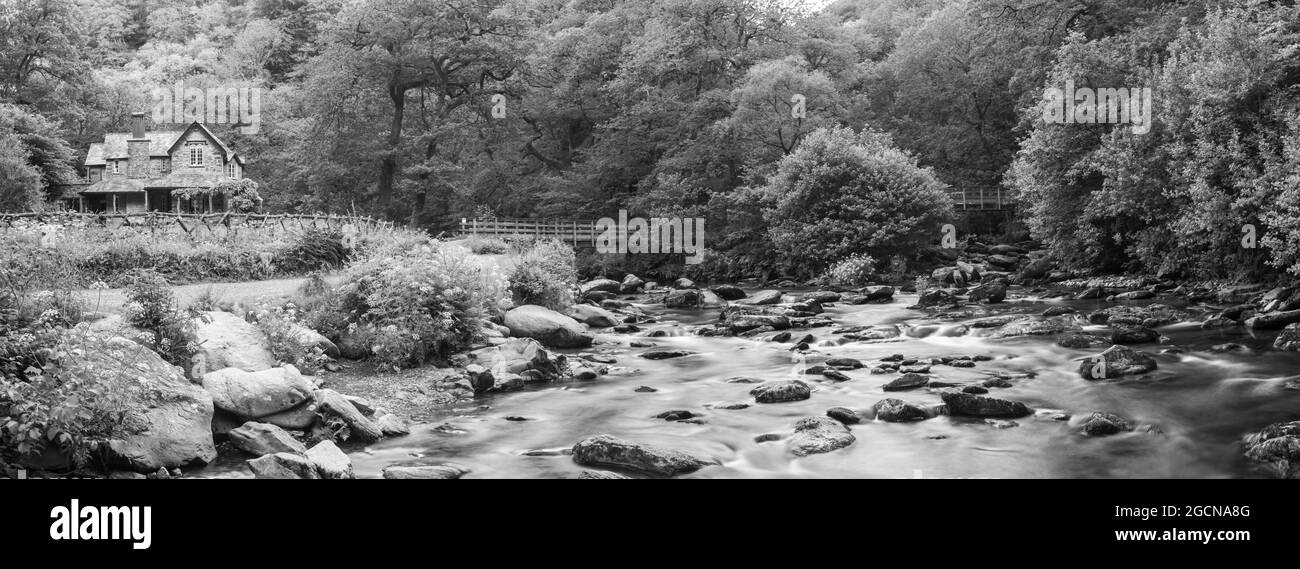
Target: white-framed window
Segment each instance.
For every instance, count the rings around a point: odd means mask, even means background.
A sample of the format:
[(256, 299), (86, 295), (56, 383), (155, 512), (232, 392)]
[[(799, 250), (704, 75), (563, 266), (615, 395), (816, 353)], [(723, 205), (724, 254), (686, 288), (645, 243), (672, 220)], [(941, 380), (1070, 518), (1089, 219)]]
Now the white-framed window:
[(197, 145), (193, 145), (188, 148), (189, 152), (189, 162), (191, 167), (202, 167), (204, 164), (204, 147)]
[(232, 179), (238, 179), (238, 172), (236, 164), (232, 161), (226, 164), (226, 172), (228, 177)]
[(116, 174), (120, 173), (119, 162), (120, 161), (115, 160), (111, 162), (112, 173)]

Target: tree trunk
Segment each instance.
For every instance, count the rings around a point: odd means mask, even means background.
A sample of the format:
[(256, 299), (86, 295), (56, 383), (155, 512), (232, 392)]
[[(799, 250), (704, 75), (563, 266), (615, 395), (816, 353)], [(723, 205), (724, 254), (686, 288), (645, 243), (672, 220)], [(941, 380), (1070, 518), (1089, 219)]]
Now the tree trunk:
[(405, 90), (395, 87), (390, 87), (390, 96), (393, 102), (393, 113), (389, 136), (387, 141), (388, 149), (382, 160), (377, 197), (377, 207), (379, 214), (389, 219), (395, 219), (391, 207), (394, 181), (398, 167), (398, 155), (400, 147), (405, 103)]

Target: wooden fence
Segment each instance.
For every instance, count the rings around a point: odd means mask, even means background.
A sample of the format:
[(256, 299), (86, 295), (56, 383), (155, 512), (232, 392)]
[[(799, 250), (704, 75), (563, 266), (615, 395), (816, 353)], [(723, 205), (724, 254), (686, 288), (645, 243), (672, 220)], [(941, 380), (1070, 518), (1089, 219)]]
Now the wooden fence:
[(949, 194), (954, 204), (954, 209), (960, 212), (964, 211), (997, 210), (1007, 209), (1012, 205), (1005, 195), (1002, 187), (998, 186), (989, 187), (979, 186), (977, 187), (957, 187), (949, 190)]
[(598, 233), (595, 228), (595, 220), (549, 220), (502, 218), (480, 218), (466, 219), (462, 218), (459, 231), (463, 235), (474, 235), (499, 238), (521, 238), (552, 239), (571, 244), (575, 247), (593, 247)]
[(172, 232), (177, 229), (188, 235), (225, 233), (242, 228), (293, 230), (301, 230), (309, 228), (330, 228), (342, 230), (349, 224), (361, 235), (392, 227), (391, 222), (376, 220), (368, 217), (328, 215), (211, 213), (207, 214), (184, 214), (160, 212), (134, 213), (98, 213), (52, 212), (48, 213), (20, 213), (0, 214), (0, 231), (12, 228), (16, 222), (23, 221), (34, 223), (60, 225), (80, 224), (105, 226), (111, 229), (130, 228), (154, 234)]

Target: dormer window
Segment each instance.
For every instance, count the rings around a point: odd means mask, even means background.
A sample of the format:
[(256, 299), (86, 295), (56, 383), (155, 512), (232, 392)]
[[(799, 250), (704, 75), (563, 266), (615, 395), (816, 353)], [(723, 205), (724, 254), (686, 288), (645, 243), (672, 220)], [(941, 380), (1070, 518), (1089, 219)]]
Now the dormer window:
[(111, 162), (112, 173), (116, 174), (120, 173), (119, 165), (119, 161), (115, 160)]
[(226, 164), (226, 172), (228, 177), (232, 179), (238, 179), (238, 173), (236, 163), (232, 161)]

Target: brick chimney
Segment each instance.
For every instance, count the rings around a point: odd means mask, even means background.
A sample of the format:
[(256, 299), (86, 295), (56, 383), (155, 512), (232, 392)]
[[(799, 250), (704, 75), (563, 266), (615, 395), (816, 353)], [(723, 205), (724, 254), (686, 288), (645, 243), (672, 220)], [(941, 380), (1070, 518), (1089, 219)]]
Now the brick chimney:
[(127, 143), (128, 158), (127, 178), (145, 178), (149, 177), (151, 142), (146, 136), (146, 116), (144, 112), (133, 112), (131, 123), (132, 133)]

